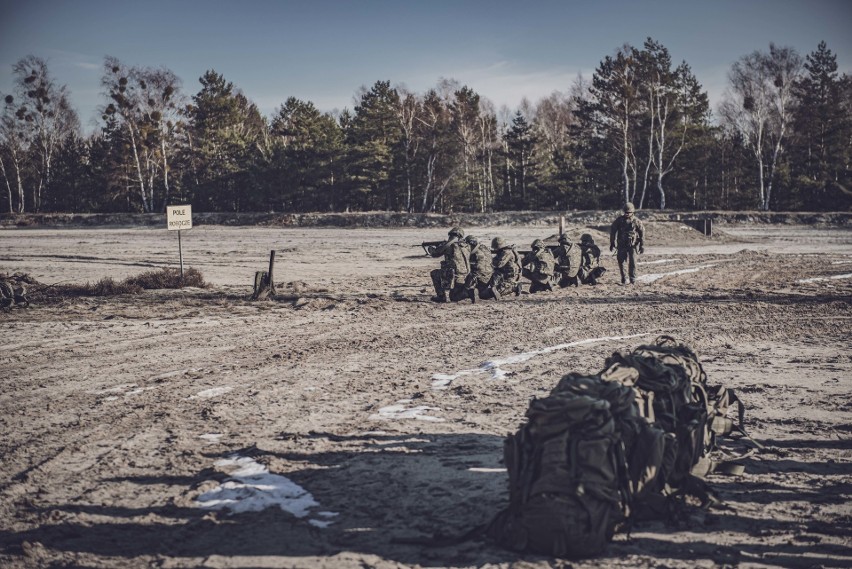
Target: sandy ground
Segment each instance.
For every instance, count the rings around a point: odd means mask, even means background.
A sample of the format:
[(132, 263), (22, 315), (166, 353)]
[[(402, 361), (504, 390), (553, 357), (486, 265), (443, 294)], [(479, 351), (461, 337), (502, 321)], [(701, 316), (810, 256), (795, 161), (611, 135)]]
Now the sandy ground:
[[(516, 567), (852, 567), (852, 230), (788, 226), (725, 226), (711, 239), (673, 223), (650, 224), (639, 285), (621, 288), (613, 256), (601, 285), (488, 302), (439, 305), (432, 303), (428, 273), (438, 262), (423, 256), (419, 241), (443, 239), (446, 230), (384, 229), (289, 229), (201, 226), (182, 234), (184, 263), (200, 270), (213, 287), (108, 298), (73, 298), (0, 313), (0, 567)], [(748, 405), (747, 426), (768, 451), (745, 461), (745, 475), (709, 477), (725, 507), (690, 511), (682, 521), (640, 523), (629, 537), (620, 533), (601, 558), (572, 562), (514, 553), (477, 539), (447, 546), (402, 544), (405, 539), (460, 534), (490, 519), (507, 501), (506, 476), (500, 463), (503, 437), (519, 427), (530, 398), (547, 394), (565, 372), (596, 372), (610, 352), (651, 340), (660, 333), (673, 334), (698, 350), (712, 382), (735, 388)], [(24, 271), (44, 284), (93, 282), (108, 276), (118, 279), (178, 262), (177, 235), (163, 229), (0, 229), (0, 272)], [(270, 249), (277, 250), (278, 301), (249, 302), (254, 271), (265, 270)], [(478, 228), (479, 237), (504, 236), (522, 246), (555, 232), (547, 227)], [(573, 236), (589, 230), (604, 245), (603, 228), (571, 227)]]

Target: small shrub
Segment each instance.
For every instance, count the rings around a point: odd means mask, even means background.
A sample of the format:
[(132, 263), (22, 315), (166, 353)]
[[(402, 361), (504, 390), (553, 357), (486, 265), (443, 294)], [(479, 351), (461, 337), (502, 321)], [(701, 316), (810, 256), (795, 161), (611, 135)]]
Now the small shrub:
[(202, 288), (207, 288), (209, 285), (204, 281), (203, 276), (197, 269), (191, 268), (184, 271), (183, 279), (181, 279), (180, 270), (172, 268), (165, 268), (163, 269), (149, 271), (136, 276), (125, 279), (124, 283), (138, 286), (143, 289), (176, 289), (188, 286)]
[(93, 296), (113, 296), (123, 294), (136, 294), (142, 291), (142, 287), (126, 281), (118, 282), (114, 281), (110, 276), (102, 279), (93, 285), (87, 283), (88, 295)]
[(142, 291), (141, 287), (129, 284), (125, 282), (117, 282), (109, 276), (102, 279), (94, 284), (88, 283), (84, 285), (59, 285), (55, 287), (50, 287), (60, 296), (114, 296), (122, 294), (136, 294)]

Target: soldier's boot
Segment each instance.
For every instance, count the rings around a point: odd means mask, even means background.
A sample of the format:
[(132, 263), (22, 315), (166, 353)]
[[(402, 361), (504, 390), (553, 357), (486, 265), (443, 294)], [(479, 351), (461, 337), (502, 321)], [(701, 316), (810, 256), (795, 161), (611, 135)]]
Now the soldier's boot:
[(500, 301), (502, 297), (500, 293), (496, 287), (495, 287), (491, 289), (493, 296), (495, 300)]
[(478, 297), (478, 290), (474, 287), (468, 291), (468, 296), (473, 304), (477, 303)]
[(430, 299), (433, 301), (439, 303), (446, 303), (450, 302), (449, 295), (448, 291), (445, 290), (440, 292), (435, 296)]
[(523, 286), (522, 283), (517, 283), (513, 289), (515, 296), (520, 296), (523, 290)]

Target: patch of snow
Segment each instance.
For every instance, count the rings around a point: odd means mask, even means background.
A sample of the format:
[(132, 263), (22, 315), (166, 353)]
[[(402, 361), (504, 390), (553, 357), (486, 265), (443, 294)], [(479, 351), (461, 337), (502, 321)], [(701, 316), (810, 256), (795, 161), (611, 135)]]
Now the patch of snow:
[[(218, 469), (229, 474), (230, 479), (199, 496), (196, 503), (199, 507), (209, 509), (227, 509), (234, 513), (258, 511), (271, 507), (277, 507), (299, 518), (305, 518), (311, 515), (311, 510), (320, 506), (309, 492), (286, 477), (270, 473), (266, 467), (251, 458), (233, 455), (214, 464)], [(317, 527), (327, 527), (332, 521), (312, 519), (308, 522)], [(316, 514), (324, 518), (335, 517), (337, 513), (324, 511)]]
[(650, 261), (645, 261), (637, 262), (636, 265), (647, 265), (660, 264), (674, 262), (680, 262), (682, 259), (662, 259), (658, 260)]
[(229, 392), (234, 389), (231, 387), (225, 386), (223, 387), (217, 387), (202, 391), (194, 395), (189, 397), (189, 399), (207, 399), (222, 395)]
[(379, 409), (378, 413), (370, 416), (370, 419), (377, 420), (390, 420), (413, 419), (431, 422), (442, 422), (446, 419), (425, 414), (428, 411), (440, 410), (439, 408), (422, 405), (411, 407), (406, 407), (412, 400), (399, 400), (397, 404), (384, 407)]
[(490, 473), (494, 473), (505, 472), (508, 470), (505, 468), (494, 468), (476, 467), (472, 467), (467, 470), (473, 472)]
[(477, 368), (463, 370), (451, 375), (445, 374), (433, 374), (432, 388), (436, 390), (447, 389), (452, 382), (457, 378), (469, 375), (487, 373), (495, 380), (504, 378), (507, 374), (503, 366), (521, 363), (540, 355), (588, 344), (609, 341), (635, 338), (650, 335), (644, 333), (631, 335), (594, 338), (565, 343), (547, 347), (537, 350), (513, 355), (505, 358), (492, 360), (484, 362)]
[(209, 433), (203, 434), (198, 436), (198, 438), (203, 439), (210, 442), (219, 442), (219, 441), (223, 435), (220, 433)]
[(808, 283), (824, 281), (829, 280), (836, 280), (852, 278), (852, 272), (847, 274), (834, 275), (826, 277), (817, 277), (797, 280), (796, 283)]
[(652, 283), (664, 277), (668, 276), (693, 273), (708, 268), (716, 266), (716, 263), (712, 263), (696, 267), (664, 273), (641, 275), (636, 278), (636, 282), (648, 283)]

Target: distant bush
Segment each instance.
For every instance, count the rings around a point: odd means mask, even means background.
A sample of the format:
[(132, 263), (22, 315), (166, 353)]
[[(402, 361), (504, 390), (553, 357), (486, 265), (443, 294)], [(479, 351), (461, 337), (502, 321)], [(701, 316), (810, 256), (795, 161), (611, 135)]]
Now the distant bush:
[(137, 285), (130, 284), (125, 281), (117, 282), (109, 276), (102, 279), (94, 284), (88, 283), (84, 285), (60, 285), (55, 288), (58, 293), (63, 296), (112, 296), (124, 294), (136, 294), (142, 291), (142, 288)]
[(187, 286), (202, 288), (208, 288), (209, 284), (205, 282), (199, 270), (190, 268), (184, 271), (184, 276), (181, 280), (180, 270), (169, 268), (150, 271), (118, 281), (110, 277), (104, 278), (94, 284), (88, 283), (84, 285), (64, 284), (45, 286), (32, 279), (27, 275), (15, 275), (20, 280), (32, 284), (37, 297), (66, 296), (98, 296), (103, 297), (127, 294), (137, 294), (146, 289), (177, 289)]
[(204, 281), (203, 276), (197, 269), (191, 268), (185, 270), (182, 278), (178, 269), (168, 268), (164, 268), (159, 270), (149, 271), (136, 276), (125, 279), (124, 283), (131, 285), (135, 285), (143, 289), (175, 289), (187, 286), (202, 288), (206, 288), (210, 285)]

